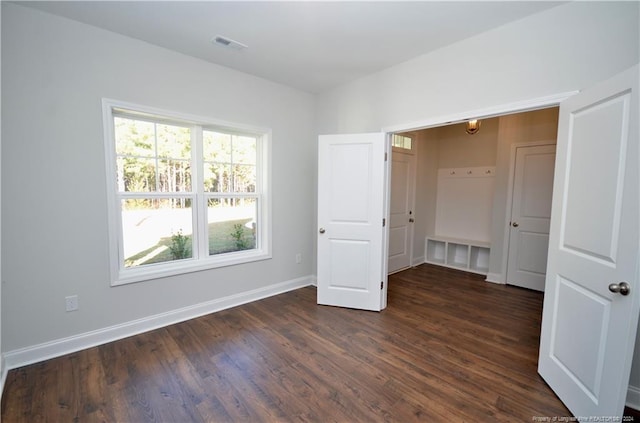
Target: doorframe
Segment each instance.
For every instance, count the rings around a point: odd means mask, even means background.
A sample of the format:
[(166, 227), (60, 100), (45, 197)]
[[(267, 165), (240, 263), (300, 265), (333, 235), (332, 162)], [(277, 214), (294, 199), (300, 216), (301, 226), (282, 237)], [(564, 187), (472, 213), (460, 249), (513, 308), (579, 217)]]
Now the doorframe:
[(424, 129), (460, 123), (465, 122), (471, 119), (486, 119), (503, 115), (538, 110), (558, 106), (563, 101), (579, 92), (579, 90), (557, 93), (552, 95), (487, 107), (473, 110), (458, 112), (454, 112), (450, 114), (431, 117), (416, 121), (386, 126), (382, 127), (381, 131), (387, 134), (416, 131)]
[[(505, 218), (510, 222), (513, 206), (513, 192), (515, 180), (515, 170), (517, 149), (521, 148), (552, 145), (556, 147), (556, 143), (550, 140), (541, 140), (537, 141), (515, 143), (511, 145), (510, 153), (509, 174), (507, 189)], [(501, 265), (501, 274), (504, 275), (504, 284), (508, 283), (507, 277), (508, 263), (510, 252), (510, 225), (504, 225), (503, 238), (504, 252)], [(554, 169), (554, 177), (555, 175), (555, 167)]]
[[(383, 131), (385, 135), (385, 156), (384, 171), (383, 192), (384, 210), (383, 215), (386, 222), (390, 222), (391, 173), (392, 151), (392, 133)], [(382, 282), (381, 305), (381, 311), (387, 307), (388, 285), (388, 265), (389, 243), (389, 234), (390, 224), (384, 224), (382, 234), (382, 266), (380, 278)]]
[[(391, 152), (391, 134), (396, 133), (416, 131), (465, 122), (471, 119), (485, 119), (505, 115), (549, 108), (559, 106), (561, 102), (578, 93), (578, 90), (552, 94), (547, 96), (534, 98), (467, 111), (456, 112), (446, 115), (440, 115), (416, 121), (385, 126), (380, 129), (387, 135), (387, 146), (390, 156)], [(385, 214), (388, 221), (390, 217), (389, 203), (390, 199), (390, 174), (389, 170), (391, 159), (386, 162), (386, 170), (384, 186), (387, 204)], [(388, 252), (388, 225), (385, 230), (386, 235), (384, 253), (386, 258), (383, 271), (387, 272)], [(488, 277), (497, 274), (491, 272), (491, 261), (487, 282), (496, 282)], [(506, 270), (501, 273), (503, 281), (506, 277)], [(501, 261), (506, 262), (504, 253)], [(386, 302), (386, 283), (384, 297)], [(501, 239), (503, 247), (507, 247)], [(504, 263), (500, 263), (501, 270)], [(492, 245), (497, 241), (492, 241)]]
[[(396, 153), (410, 156), (411, 165), (413, 166), (413, 188), (409, 194), (410, 208), (413, 213), (415, 213), (416, 189), (416, 183), (415, 179), (417, 175), (417, 135), (413, 131), (402, 133), (410, 135), (412, 141), (410, 150), (405, 150), (398, 147), (393, 147), (392, 142), (393, 133), (389, 133), (389, 148), (388, 162), (389, 172), (388, 189), (389, 193), (388, 204), (387, 221), (390, 222), (386, 231), (388, 237), (391, 225), (390, 213), (391, 195), (391, 179), (392, 175), (391, 170), (393, 159), (393, 155)], [(414, 264), (413, 255), (415, 234), (414, 227), (412, 223), (409, 227), (409, 252), (409, 268), (410, 268), (422, 263)], [(386, 270), (388, 273), (388, 238), (387, 241), (387, 252), (386, 259), (387, 265)], [(393, 272), (395, 273), (406, 269), (395, 271)]]

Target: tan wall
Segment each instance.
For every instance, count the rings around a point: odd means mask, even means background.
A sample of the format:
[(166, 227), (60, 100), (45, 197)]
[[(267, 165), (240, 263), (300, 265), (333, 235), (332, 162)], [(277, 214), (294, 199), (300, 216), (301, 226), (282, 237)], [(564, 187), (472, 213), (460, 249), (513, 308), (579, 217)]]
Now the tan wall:
[(465, 123), (440, 127), (432, 130), (436, 132), (439, 139), (438, 160), (439, 168), (469, 167), (484, 166), (494, 166), (496, 162), (497, 143), (498, 133), (498, 118), (481, 120), (481, 128), (476, 134), (470, 135), (465, 132)]
[(424, 237), (435, 234), (435, 224), (437, 168), (488, 166), (496, 166), (496, 186), (494, 200), (492, 227), (492, 243), (490, 272), (501, 275), (503, 262), (506, 258), (506, 241), (503, 234), (506, 220), (506, 207), (511, 148), (511, 144), (536, 141), (556, 142), (558, 108), (552, 108), (516, 114), (481, 120), (481, 130), (473, 135), (466, 134), (463, 123), (417, 131), (416, 225), (414, 229), (414, 262), (418, 262), (424, 255)]
[(414, 243), (412, 264), (418, 264), (424, 262), (425, 250), (425, 240), (426, 236), (435, 232), (435, 215), (436, 211), (435, 206), (436, 198), (438, 159), (438, 150), (439, 144), (436, 131), (432, 130), (419, 131), (416, 135), (416, 184), (415, 206)]

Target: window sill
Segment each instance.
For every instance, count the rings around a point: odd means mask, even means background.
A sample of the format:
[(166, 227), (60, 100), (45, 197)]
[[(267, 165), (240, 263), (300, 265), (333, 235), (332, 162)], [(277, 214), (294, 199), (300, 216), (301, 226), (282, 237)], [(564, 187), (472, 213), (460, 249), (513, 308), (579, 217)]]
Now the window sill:
[(254, 250), (250, 252), (227, 253), (201, 260), (191, 259), (170, 263), (164, 263), (156, 265), (149, 265), (142, 268), (132, 269), (128, 269), (119, 272), (111, 283), (112, 287), (151, 280), (180, 275), (195, 272), (230, 266), (271, 259), (272, 257), (270, 253), (263, 250)]

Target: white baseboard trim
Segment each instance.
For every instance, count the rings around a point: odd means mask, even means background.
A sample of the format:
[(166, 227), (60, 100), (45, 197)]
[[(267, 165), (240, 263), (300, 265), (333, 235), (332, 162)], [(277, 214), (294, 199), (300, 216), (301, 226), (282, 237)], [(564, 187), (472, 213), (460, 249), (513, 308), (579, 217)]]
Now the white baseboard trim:
[(488, 273), (486, 278), (485, 281), (488, 282), (499, 284), (505, 284), (505, 283), (501, 274), (493, 273)]
[(261, 288), (193, 305), (108, 327), (7, 352), (4, 356), (3, 377), (7, 370), (35, 363), (117, 340), (191, 319), (279, 294), (311, 285), (314, 280), (314, 276), (307, 276), (271, 285)]
[(0, 375), (0, 401), (1, 401), (8, 372), (8, 370), (5, 362), (5, 358), (3, 354), (1, 355), (0, 356), (0, 370), (1, 368)]
[(411, 266), (414, 267), (418, 266), (425, 263), (425, 256), (420, 256), (422, 257), (415, 257), (412, 259), (412, 263)]
[(316, 275), (312, 275), (311, 277), (310, 275), (310, 285), (317, 287), (317, 277)]
[(631, 386), (631, 384), (628, 388), (626, 403), (627, 406), (636, 410), (640, 410), (640, 389), (639, 387)]

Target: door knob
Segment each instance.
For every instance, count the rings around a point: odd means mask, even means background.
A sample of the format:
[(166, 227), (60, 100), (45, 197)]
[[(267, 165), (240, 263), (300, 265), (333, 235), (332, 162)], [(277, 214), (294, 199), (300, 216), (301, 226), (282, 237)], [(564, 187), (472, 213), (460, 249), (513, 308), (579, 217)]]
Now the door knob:
[(512, 226), (514, 227), (518, 227), (520, 225), (516, 222), (512, 222)]
[(319, 231), (320, 234), (324, 234), (325, 233), (325, 229), (324, 228), (320, 228)]
[(628, 295), (630, 292), (630, 285), (626, 282), (620, 282), (618, 283), (613, 283), (608, 286), (608, 289), (613, 293), (619, 293), (624, 296)]

